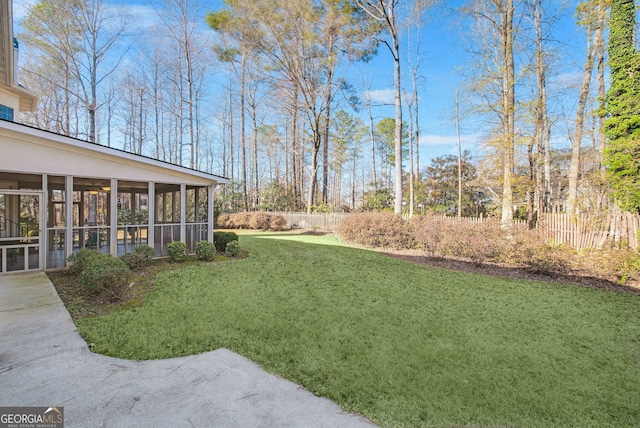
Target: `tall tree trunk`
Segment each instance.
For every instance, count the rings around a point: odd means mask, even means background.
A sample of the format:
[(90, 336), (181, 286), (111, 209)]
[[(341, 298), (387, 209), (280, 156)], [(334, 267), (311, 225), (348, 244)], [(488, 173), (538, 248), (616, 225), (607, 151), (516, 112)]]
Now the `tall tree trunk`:
[(258, 141), (257, 118), (257, 107), (255, 101), (255, 97), (253, 97), (251, 105), (252, 111), (253, 138), (253, 156), (254, 182), (255, 190), (253, 203), (254, 207), (252, 208), (257, 209), (259, 205), (259, 181), (258, 158)]
[(316, 122), (315, 127), (316, 128), (313, 132), (313, 144), (311, 157), (311, 161), (309, 190), (307, 202), (307, 212), (311, 214), (312, 208), (316, 200), (317, 184), (318, 160), (318, 155), (320, 151), (321, 141), (321, 135), (319, 132), (319, 126), (320, 124)]
[(351, 210), (355, 210), (356, 181), (356, 177), (357, 155), (357, 146), (354, 141), (353, 162), (352, 166), (351, 189)]
[[(534, 209), (540, 212), (547, 212), (549, 209), (551, 193), (551, 171), (549, 137), (550, 128), (548, 123), (547, 102), (546, 79), (546, 66), (544, 56), (543, 38), (542, 29), (542, 0), (534, 0), (533, 7), (533, 14), (536, 37), (536, 67), (537, 99), (535, 109), (535, 124), (534, 141), (538, 154), (537, 159), (531, 159), (530, 164), (532, 168), (533, 177), (530, 173), (530, 178), (535, 184), (535, 192)], [(530, 218), (530, 227), (532, 222)]]
[(592, 27), (587, 27), (587, 55), (583, 75), (575, 121), (575, 128), (572, 143), (572, 149), (571, 160), (568, 173), (568, 178), (569, 186), (567, 202), (567, 214), (576, 214), (577, 210), (577, 193), (580, 171), (580, 154), (584, 122), (585, 108), (589, 94), (589, 90), (593, 67), (594, 50)]
[(298, 93), (297, 86), (295, 86), (293, 92), (291, 108), (291, 112), (292, 116), (291, 121), (291, 165), (293, 194), (297, 205), (301, 199), (301, 188), (298, 169), (298, 158), (297, 154), (298, 146), (298, 132), (297, 134), (298, 126), (298, 103), (297, 105)]
[(229, 130), (229, 147), (230, 169), (230, 178), (233, 183), (235, 176), (235, 170), (234, 166), (235, 162), (234, 149), (234, 120), (233, 97), (233, 93), (231, 85), (231, 76), (229, 76), (229, 106), (228, 104), (229, 112), (229, 122), (228, 126)]
[(374, 123), (372, 114), (371, 109), (371, 102), (369, 96), (367, 98), (367, 109), (369, 120), (369, 135), (371, 146), (371, 160), (372, 178), (372, 182), (375, 192), (378, 188), (377, 184), (376, 161), (375, 140), (374, 127)]
[(458, 158), (457, 166), (458, 170), (458, 194), (457, 215), (459, 219), (462, 217), (462, 192), (463, 188), (462, 179), (462, 163), (461, 142), (459, 120), (459, 108), (458, 89), (456, 89), (455, 98), (456, 131), (457, 138)]
[(245, 114), (245, 104), (246, 68), (246, 60), (244, 52), (241, 58), (241, 71), (240, 94), (240, 115), (241, 147), (242, 177), (242, 186), (244, 210), (248, 212), (249, 206), (247, 184), (247, 170), (246, 147)]
[(514, 169), (515, 143), (515, 70), (513, 50), (514, 44), (513, 35), (513, 19), (514, 11), (513, 0), (506, 0), (504, 13), (502, 21), (502, 48), (504, 61), (502, 106), (503, 116), (503, 180), (502, 213), (501, 219), (503, 227), (510, 228), (513, 223), (513, 194), (512, 185)]
[(394, 214), (402, 214), (403, 191), (402, 180), (402, 126), (403, 128), (402, 117), (401, 84), (400, 49), (399, 48), (399, 36), (397, 32), (394, 10), (391, 6), (389, 16), (390, 28), (392, 36), (393, 47), (392, 52), (394, 59), (394, 84), (396, 120), (395, 133), (395, 195)]
[[(326, 97), (325, 95), (326, 113), (324, 123), (324, 129), (323, 133), (324, 137), (323, 146), (323, 179), (322, 200), (324, 204), (328, 204), (328, 186), (329, 164), (329, 145), (331, 116), (331, 106), (333, 95), (332, 82), (334, 71), (334, 66), (330, 64), (327, 68)], [(330, 55), (333, 55), (334, 46), (333, 39), (334, 41), (333, 35), (330, 35), (331, 39), (329, 45), (329, 49)]]

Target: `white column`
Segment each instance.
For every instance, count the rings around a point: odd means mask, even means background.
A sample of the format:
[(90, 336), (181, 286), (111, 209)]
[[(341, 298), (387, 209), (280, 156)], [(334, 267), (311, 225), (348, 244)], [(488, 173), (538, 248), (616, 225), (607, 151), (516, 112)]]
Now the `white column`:
[(48, 194), (48, 178), (47, 174), (42, 174), (42, 194), (40, 204), (40, 230), (39, 234), (40, 238), (39, 242), (40, 246), (39, 255), (40, 265), (40, 269), (46, 269), (46, 256), (48, 252), (49, 244), (49, 238), (47, 230), (47, 215), (49, 207)]
[(147, 245), (151, 247), (151, 248), (155, 248), (155, 221), (156, 201), (155, 186), (155, 182), (148, 182), (148, 220)]
[(73, 176), (65, 176), (65, 228), (66, 226), (65, 235), (65, 259), (69, 257), (73, 252)]
[(214, 208), (213, 199), (214, 189), (214, 185), (208, 185), (207, 188), (207, 212), (208, 232), (207, 237), (208, 235), (208, 241), (214, 243), (213, 231), (214, 233)]
[(181, 184), (180, 187), (180, 240), (186, 244), (186, 184)]
[[(117, 231), (118, 233), (117, 224), (117, 211), (118, 207), (117, 204), (118, 180), (113, 177), (110, 181), (110, 194), (109, 192), (110, 200), (110, 237), (109, 241), (110, 249), (110, 254), (114, 257), (118, 257), (117, 250)], [(126, 240), (126, 232), (124, 238)]]

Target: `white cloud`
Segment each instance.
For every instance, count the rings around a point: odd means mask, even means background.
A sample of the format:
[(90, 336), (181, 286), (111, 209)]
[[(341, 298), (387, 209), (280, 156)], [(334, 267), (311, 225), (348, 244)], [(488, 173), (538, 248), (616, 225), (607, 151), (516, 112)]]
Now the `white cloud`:
[[(457, 146), (458, 141), (456, 135), (448, 135), (424, 134), (420, 136), (420, 146)], [(482, 135), (474, 134), (468, 135), (462, 135), (460, 139), (461, 141), (461, 145), (463, 148), (467, 148), (475, 146), (478, 142)]]
[(127, 15), (130, 22), (140, 29), (146, 29), (151, 28), (162, 23), (162, 21), (154, 7), (150, 5), (133, 4), (135, 5), (114, 5), (122, 10), (123, 14)]
[[(127, 17), (128, 21), (140, 29), (145, 29), (150, 28), (162, 22), (153, 6), (141, 4), (127, 4), (105, 3), (105, 7), (113, 10), (117, 10)], [(14, 21), (17, 25), (27, 16), (31, 9), (39, 0), (21, 0), (13, 2), (13, 15)]]
[(551, 78), (550, 81), (555, 85), (562, 88), (576, 88), (580, 86), (583, 78), (583, 72), (575, 72), (573, 73), (565, 73), (557, 75), (555, 78)]
[[(365, 91), (362, 96), (362, 100), (367, 101), (365, 100), (370, 99), (372, 105), (386, 105), (395, 106), (395, 91), (392, 87), (387, 89), (381, 89), (369, 91)], [(401, 94), (402, 102), (406, 107), (407, 99), (413, 95), (406, 92), (402, 92)]]
[(367, 91), (363, 94), (363, 99), (370, 99), (372, 103), (377, 104), (386, 104), (393, 105), (395, 101), (395, 93), (394, 89), (383, 89), (379, 90)]

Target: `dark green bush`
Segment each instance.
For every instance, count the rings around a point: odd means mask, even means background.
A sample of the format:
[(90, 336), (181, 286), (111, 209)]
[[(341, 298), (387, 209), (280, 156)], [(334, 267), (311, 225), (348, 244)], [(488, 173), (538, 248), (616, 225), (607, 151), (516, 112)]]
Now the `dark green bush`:
[(217, 250), (221, 252), (225, 251), (228, 243), (234, 241), (238, 241), (238, 235), (232, 232), (227, 232), (215, 231), (214, 234), (214, 243)]
[(78, 277), (78, 282), (84, 286), (87, 290), (93, 294), (106, 296), (114, 300), (121, 300), (131, 280), (131, 272), (122, 260), (100, 253), (99, 257), (88, 262)]
[(231, 241), (226, 245), (225, 254), (226, 256), (231, 257), (235, 257), (239, 255), (240, 253), (239, 241)]
[(137, 246), (134, 252), (127, 253), (119, 257), (131, 270), (135, 270), (141, 267), (148, 265), (153, 257), (155, 257), (155, 250), (147, 245)]
[(132, 270), (135, 270), (143, 266), (145, 262), (142, 256), (135, 252), (129, 252), (119, 257), (119, 259), (123, 261), (128, 268)]
[(136, 253), (140, 255), (144, 258), (147, 259), (151, 259), (155, 257), (156, 253), (155, 249), (149, 246), (145, 245), (140, 245), (136, 247), (135, 252)]
[(166, 250), (167, 254), (170, 258), (172, 262), (177, 263), (182, 262), (186, 260), (186, 243), (179, 241), (173, 241), (167, 245)]
[(69, 272), (74, 275), (80, 274), (87, 266), (95, 261), (101, 257), (105, 255), (95, 250), (87, 249), (82, 249), (77, 252), (70, 255), (67, 259), (70, 265), (70, 269)]
[(204, 241), (199, 241), (196, 245), (196, 256), (198, 260), (210, 261), (214, 259), (216, 252), (216, 248), (214, 243), (202, 240)]

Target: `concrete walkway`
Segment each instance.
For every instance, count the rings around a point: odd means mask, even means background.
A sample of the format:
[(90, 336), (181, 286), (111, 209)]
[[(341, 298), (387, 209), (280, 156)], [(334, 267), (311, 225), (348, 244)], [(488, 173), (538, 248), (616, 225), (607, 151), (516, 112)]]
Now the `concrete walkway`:
[(344, 412), (333, 402), (313, 395), (300, 386), (265, 372), (248, 359), (226, 349), (221, 349), (197, 355), (166, 360), (140, 361), (122, 360), (91, 353), (81, 337), (48, 277), (43, 273), (0, 276), (0, 406), (64, 406), (65, 427), (333, 427), (372, 427), (372, 423), (365, 418)]

